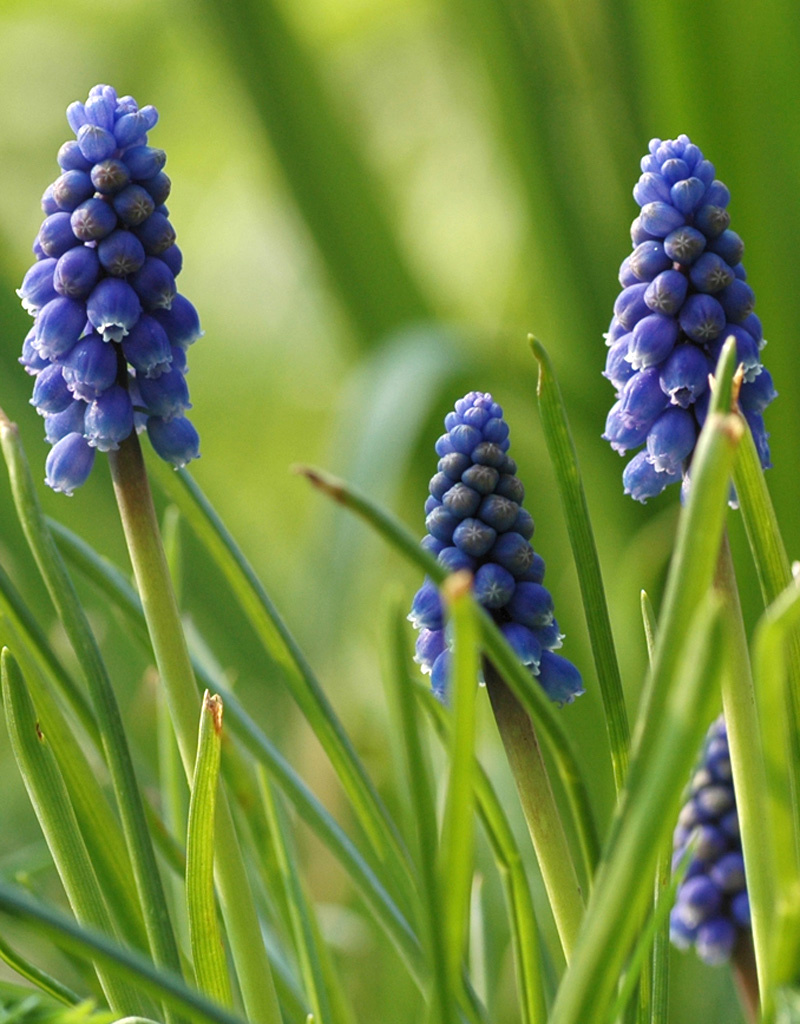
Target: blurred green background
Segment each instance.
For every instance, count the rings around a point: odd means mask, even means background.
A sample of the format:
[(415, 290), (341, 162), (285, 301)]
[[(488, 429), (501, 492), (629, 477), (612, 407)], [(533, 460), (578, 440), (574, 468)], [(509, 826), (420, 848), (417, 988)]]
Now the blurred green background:
[[(15, 297), (40, 220), (39, 196), (56, 174), (55, 152), (69, 134), (63, 110), (100, 81), (157, 106), (162, 116), (150, 142), (166, 149), (173, 191), (168, 204), (185, 260), (180, 289), (198, 306), (206, 335), (190, 352), (192, 417), (202, 437), (202, 457), (191, 470), (238, 539), (305, 649), (378, 783), (388, 788), (392, 775), (379, 664), (383, 603), (390, 592), (409, 600), (419, 582), (405, 566), (288, 471), (295, 462), (317, 462), (357, 483), (421, 533), (427, 480), (436, 466), (432, 446), (453, 401), (470, 388), (490, 390), (505, 408), (512, 439), (569, 655), (586, 674), (588, 694), (566, 711), (602, 815), (610, 811), (611, 777), (599, 729), (600, 710), (576, 580), (535, 406), (535, 365), (525, 341), (531, 330), (548, 346), (564, 392), (584, 473), (631, 708), (635, 707), (646, 655), (637, 609), (642, 586), (657, 600), (676, 518), (676, 488), (642, 508), (621, 494), (622, 461), (600, 438), (613, 390), (601, 375), (618, 265), (627, 252), (638, 162), (652, 136), (691, 135), (732, 191), (732, 226), (746, 240), (745, 262), (769, 344), (765, 357), (781, 396), (767, 414), (775, 466), (768, 477), (791, 556), (800, 548), (798, 433), (795, 240), (800, 236), (800, 61), (800, 8), (791, 1), (673, 0), (136, 0), (105, 7), (82, 1), (3, 0), (0, 20), (0, 403), (19, 424), (38, 480), (46, 453), (40, 421), (28, 403), (31, 382), (15, 361), (30, 321)], [(186, 538), (186, 610), (265, 726), (335, 812), (344, 815), (333, 776), (284, 693), (279, 677), (230, 608), (227, 592)], [(411, 1020), (393, 996), (407, 991), (391, 956), (383, 963), (372, 932), (348, 910), (352, 896), (337, 872), (311, 843), (305, 850), (313, 890), (330, 908), (331, 937), (347, 959), (360, 1019)], [(152, 694), (140, 656), (92, 594), (85, 592), (138, 744), (143, 780), (152, 783)], [(106, 467), (100, 458), (89, 483), (70, 500), (41, 488), (44, 507), (124, 567), (127, 563)], [(0, 871), (41, 871), (47, 856), (2, 735), (0, 743), (3, 778)], [(675, 956), (673, 1020), (738, 1020), (727, 974)], [(1, 559), (47, 624), (52, 616), (30, 564), (0, 478)], [(736, 515), (730, 522), (748, 622), (756, 621), (759, 596)], [(514, 798), (495, 736), (485, 728), (484, 755), (515, 816)], [(508, 983), (509, 961), (489, 984)]]

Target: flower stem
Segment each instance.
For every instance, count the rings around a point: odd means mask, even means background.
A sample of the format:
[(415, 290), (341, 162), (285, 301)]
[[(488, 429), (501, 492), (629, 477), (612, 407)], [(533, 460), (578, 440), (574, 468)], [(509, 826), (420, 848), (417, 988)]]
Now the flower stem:
[(532, 722), (521, 705), (491, 663), (484, 661), (484, 673), (493, 710), (517, 786), (522, 807), (534, 847), (566, 960), (570, 960), (584, 911), (583, 895)]
[[(118, 451), (109, 453), (112, 477), (121, 518), (158, 670), (165, 690), (185, 772), (191, 778), (195, 760), (197, 714), (199, 695), (165, 556), (138, 437), (133, 433), (121, 445)], [(222, 792), (217, 806), (215, 874), (222, 909), (247, 1015), (254, 1024), (279, 1024), (281, 1017), (271, 971), (261, 935), (260, 926), (228, 802)]]

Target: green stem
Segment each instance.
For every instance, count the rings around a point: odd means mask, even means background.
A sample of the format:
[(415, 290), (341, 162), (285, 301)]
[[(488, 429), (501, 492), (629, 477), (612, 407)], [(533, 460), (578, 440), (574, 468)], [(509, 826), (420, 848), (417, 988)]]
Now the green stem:
[(747, 874), (747, 886), (751, 910), (753, 939), (759, 980), (764, 991), (769, 954), (769, 921), (774, 905), (770, 852), (763, 833), (764, 795), (767, 791), (765, 766), (760, 745), (760, 735), (748, 649), (734, 569), (726, 532), (722, 538), (714, 586), (729, 606), (735, 627), (730, 633), (736, 648), (733, 653), (737, 671), (723, 674), (722, 697), (730, 751), (736, 802)]
[(69, 576), (45, 523), (15, 425), (0, 410), (0, 441), (8, 467), (15, 504), (28, 543), (54, 605), (86, 677), (118, 806), (154, 961), (180, 975), (180, 960), (168, 913), (163, 889), (117, 701), (103, 660)]
[[(191, 778), (195, 758), (197, 688), (162, 543), (138, 437), (132, 433), (117, 452), (109, 452), (109, 461), (122, 523), (158, 670), (165, 689), (187, 778)], [(215, 834), (217, 848), (215, 872), (222, 910), (247, 1014), (255, 1024), (280, 1024), (281, 1016), (255, 905), (227, 799), (222, 792), (218, 801)]]
[(522, 807), (537, 857), (566, 960), (570, 960), (584, 912), (583, 896), (541, 752), (531, 720), (517, 699), (490, 663), (485, 662), (484, 670), (489, 696), (511, 769), (516, 782)]

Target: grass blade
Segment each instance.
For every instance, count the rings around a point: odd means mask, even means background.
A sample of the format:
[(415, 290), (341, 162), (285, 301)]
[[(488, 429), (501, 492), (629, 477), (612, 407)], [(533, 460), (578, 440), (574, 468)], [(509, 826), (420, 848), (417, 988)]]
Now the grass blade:
[[(597, 862), (599, 846), (596, 830), (584, 783), (569, 741), (552, 704), (522, 665), (489, 615), (483, 609), (478, 618), (480, 624), (483, 650), (498, 670), (532, 720), (536, 721), (556, 760), (562, 780), (566, 788), (587, 873), (590, 880)], [(312, 485), (363, 519), (402, 555), (440, 586), (449, 575), (439, 562), (420, 546), (416, 538), (404, 527), (364, 495), (324, 471), (309, 467), (297, 467), (296, 471), (306, 477)]]
[[(89, 924), (108, 934), (114, 934), (110, 915), (74, 814), (71, 802), (53, 754), (42, 731), (18, 665), (8, 648), (2, 650), (2, 695), (9, 735), (16, 761), (74, 914), (81, 924)], [(111, 1008), (118, 1012), (138, 1011), (143, 1008), (136, 994), (113, 973), (95, 964), (98, 978)]]
[(41, 575), (86, 677), (102, 738), (104, 753), (110, 772), (151, 948), (156, 963), (167, 965), (180, 975), (180, 962), (134, 770), (117, 703), (105, 665), (82, 608), (41, 513), (26, 460), (15, 425), (0, 412), (0, 442), (7, 465), (17, 513)]
[[(482, 767), (476, 763), (473, 779), (477, 812), (492, 849), (499, 870), (507, 904), (519, 993), (519, 1006), (522, 1024), (545, 1024), (546, 1013), (539, 947), (539, 939), (528, 880), (517, 843), (499, 799)], [(416, 692), (443, 743), (447, 745), (451, 722), (445, 710), (425, 685), (417, 683)]]
[[(203, 685), (220, 693), (225, 705), (228, 728), (253, 758), (264, 767), (294, 806), (301, 817), (340, 862), (360, 891), (418, 983), (422, 983), (424, 972), (419, 944), (412, 929), (363, 855), (310, 790), (222, 681), (209, 675), (196, 658), (194, 664), (197, 678)], [(149, 651), (149, 642), (139, 598), (122, 573), (68, 529), (52, 523), (54, 534), (65, 555), (107, 598), (113, 607), (118, 609), (131, 632)]]
[(292, 695), (327, 754), (380, 861), (385, 864), (393, 880), (407, 898), (411, 890), (408, 859), (395, 824), (390, 817), (342, 725), (300, 648), (244, 556), (197, 485), (185, 471), (174, 472), (162, 462), (154, 468), (160, 484), (177, 506), (228, 582), (234, 595), (268, 653), (282, 668), (285, 681)]
[(7, 943), (0, 934), (0, 959), (10, 968), (33, 985), (60, 1002), (69, 1006), (79, 1004), (82, 998), (59, 981), (22, 956)]
[(227, 970), (224, 947), (218, 923), (214, 886), (214, 842), (217, 793), (219, 782), (223, 706), (219, 697), (210, 695), (206, 690), (202, 704), (196, 762), (192, 780), (187, 832), (186, 899), (192, 955), (198, 987), (218, 1003), (228, 1006), (232, 1003), (230, 981)]
[(563, 398), (548, 355), (541, 343), (530, 337), (531, 347), (539, 365), (539, 375), (537, 391), (541, 420), (548, 449), (558, 485), (577, 572), (604, 710), (609, 739), (613, 772), (617, 793), (622, 789), (628, 762), (630, 737), (626, 707), (596, 546), (573, 439), (567, 419)]
[(217, 1006), (204, 996), (187, 986), (180, 976), (154, 966), (151, 960), (137, 952), (124, 949), (99, 931), (79, 926), (64, 914), (33, 899), (23, 892), (0, 881), (0, 910), (16, 918), (34, 923), (38, 931), (49, 936), (61, 947), (80, 958), (94, 961), (109, 970), (113, 970), (130, 983), (169, 1007), (171, 1011), (183, 1015), (194, 1024), (248, 1024), (241, 1017), (222, 1007)]

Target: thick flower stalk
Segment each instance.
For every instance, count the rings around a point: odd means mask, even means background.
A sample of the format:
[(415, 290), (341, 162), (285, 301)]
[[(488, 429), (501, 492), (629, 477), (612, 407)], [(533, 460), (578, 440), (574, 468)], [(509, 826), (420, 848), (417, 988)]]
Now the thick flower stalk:
[(24, 343), (20, 362), (35, 379), (31, 403), (44, 418), (46, 439), (52, 446), (46, 465), (46, 483), (67, 495), (87, 480), (97, 451), (116, 450), (134, 429), (146, 430), (156, 453), (179, 468), (199, 454), (199, 435), (184, 414), (190, 405), (186, 380), (186, 348), (202, 334), (194, 305), (177, 292), (176, 280), (183, 262), (165, 204), (171, 183), (164, 171), (166, 153), (148, 145), (148, 134), (159, 118), (154, 106), (139, 107), (131, 96), (119, 97), (111, 86), (92, 87), (86, 103), (73, 102), (66, 117), (77, 138), (63, 144), (57, 158), (62, 173), (45, 191), (41, 202), (45, 217), (33, 246), (36, 259), (17, 291), (35, 322)]
[(751, 428), (764, 468), (770, 465), (768, 440), (762, 411), (776, 396), (771, 376), (762, 365), (760, 353), (765, 343), (759, 318), (754, 312), (755, 298), (741, 261), (744, 248), (741, 238), (729, 228), (729, 190), (715, 178), (715, 168), (685, 134), (674, 140), (653, 139), (641, 164), (642, 172), (633, 194), (642, 211), (631, 224), (632, 253), (623, 260), (618, 278), (622, 287), (606, 339), (609, 349), (604, 374), (616, 388), (618, 398), (608, 414), (604, 436), (621, 455), (644, 446), (628, 463), (623, 473), (624, 491), (640, 502), (659, 494), (668, 484), (687, 478), (692, 453), (709, 406), (708, 374), (713, 374), (723, 344), (732, 335), (744, 376), (738, 402)]
[(721, 715), (709, 728), (699, 765), (690, 782), (687, 801), (681, 811), (674, 835), (674, 865), (683, 860), (690, 841), (695, 844), (685, 877), (679, 888), (670, 919), (670, 932), (673, 944), (684, 949), (694, 945), (699, 956), (708, 964), (721, 964), (729, 959), (741, 934), (750, 932), (750, 912), (725, 721)]
[[(449, 571), (469, 570), (474, 576), (474, 596), (490, 613), (521, 660), (539, 680), (549, 697), (560, 704), (571, 702), (584, 691), (580, 673), (569, 661), (553, 652), (562, 645), (563, 638), (554, 615), (552, 596), (543, 585), (545, 566), (541, 556), (535, 553), (530, 541), (535, 523), (522, 505), (525, 490), (516, 475), (516, 464), (509, 454), (509, 430), (500, 407), (488, 393), (471, 392), (457, 402), (444, 421), (447, 432), (435, 443), (440, 458), (425, 506), (427, 535), (421, 542)], [(415, 596), (409, 618), (419, 631), (415, 659), (431, 677), (433, 692), (442, 699), (447, 695), (450, 649), (439, 591), (428, 578)]]

